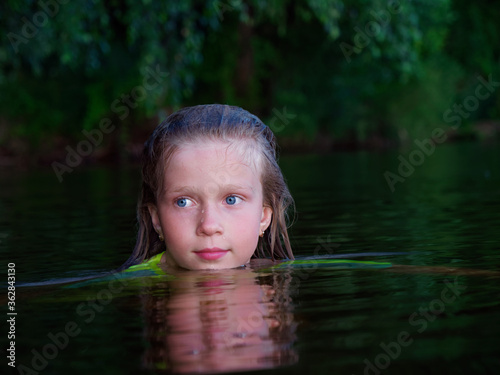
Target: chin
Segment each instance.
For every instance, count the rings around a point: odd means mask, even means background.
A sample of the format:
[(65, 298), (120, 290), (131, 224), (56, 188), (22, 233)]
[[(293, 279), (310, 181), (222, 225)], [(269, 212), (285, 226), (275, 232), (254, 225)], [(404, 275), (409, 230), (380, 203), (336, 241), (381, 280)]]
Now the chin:
[(217, 264), (209, 264), (203, 265), (203, 264), (196, 267), (191, 268), (189, 269), (196, 270), (221, 270), (232, 269), (241, 267), (241, 265), (237, 266), (238, 265)]
[(219, 270), (236, 269), (244, 266), (249, 263), (249, 260), (239, 263), (216, 263), (218, 262), (203, 264), (199, 264), (186, 267), (182, 267), (189, 270)]
[(191, 259), (186, 260), (188, 261), (177, 261), (172, 257), (168, 257), (167, 264), (175, 268), (178, 268), (186, 270), (193, 270), (197, 271), (208, 270), (217, 270), (234, 269), (239, 268), (244, 266), (250, 262), (250, 258), (243, 260), (239, 261), (235, 259), (228, 259), (224, 261), (213, 261), (205, 262), (197, 260)]

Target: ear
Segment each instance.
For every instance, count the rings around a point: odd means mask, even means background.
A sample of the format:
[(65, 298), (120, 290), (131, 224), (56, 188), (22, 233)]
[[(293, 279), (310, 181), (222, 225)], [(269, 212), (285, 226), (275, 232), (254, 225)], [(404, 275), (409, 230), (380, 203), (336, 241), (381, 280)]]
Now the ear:
[(157, 233), (161, 233), (162, 232), (161, 225), (159, 218), (158, 212), (156, 206), (151, 204), (152, 205), (148, 205), (148, 209), (150, 214), (152, 223), (154, 228), (157, 232)]
[(260, 227), (260, 231), (263, 232), (268, 228), (271, 222), (272, 217), (273, 213), (272, 208), (268, 206), (263, 206), (262, 214), (261, 218)]

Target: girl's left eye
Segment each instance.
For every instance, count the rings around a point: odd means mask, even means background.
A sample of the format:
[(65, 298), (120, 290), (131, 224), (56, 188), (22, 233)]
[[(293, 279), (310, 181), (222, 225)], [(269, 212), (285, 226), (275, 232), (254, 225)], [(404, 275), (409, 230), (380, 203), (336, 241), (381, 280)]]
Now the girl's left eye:
[(240, 202), (241, 200), (242, 199), (236, 196), (232, 195), (227, 197), (226, 198), (225, 200), (228, 205), (234, 205)]

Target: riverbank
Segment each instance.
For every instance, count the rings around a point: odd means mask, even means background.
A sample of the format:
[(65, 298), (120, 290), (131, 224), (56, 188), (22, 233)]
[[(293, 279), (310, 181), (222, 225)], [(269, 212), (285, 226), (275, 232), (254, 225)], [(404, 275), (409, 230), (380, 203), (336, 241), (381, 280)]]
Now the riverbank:
[[(88, 131), (83, 131), (81, 140), (60, 136), (54, 136), (46, 137), (35, 144), (24, 140), (20, 137), (12, 138), (0, 146), (0, 167), (28, 168), (38, 166), (55, 166), (72, 168), (77, 165), (112, 164), (135, 163), (139, 162), (144, 142), (154, 128), (154, 124), (148, 124), (140, 131), (127, 135), (128, 140), (124, 141), (124, 134), (117, 129), (111, 128), (108, 123), (108, 128), (104, 126)], [(402, 140), (373, 135), (361, 141), (353, 137), (335, 138), (332, 134), (320, 133), (313, 139), (305, 137), (287, 137), (278, 135), (278, 142), (281, 154), (296, 153), (327, 153), (339, 151), (350, 151), (369, 150), (378, 151), (387, 149), (411, 147), (414, 140)], [(496, 142), (500, 140), (500, 122), (491, 120), (474, 124), (468, 131), (458, 131), (450, 129), (443, 136), (446, 142), (474, 141), (485, 142)]]

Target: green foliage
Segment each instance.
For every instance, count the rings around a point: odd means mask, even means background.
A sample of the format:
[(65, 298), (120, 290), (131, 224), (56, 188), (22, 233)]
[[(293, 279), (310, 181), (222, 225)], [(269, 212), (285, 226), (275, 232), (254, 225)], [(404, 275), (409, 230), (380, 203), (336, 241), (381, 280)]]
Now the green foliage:
[[(68, 134), (78, 134), (81, 129), (95, 126), (99, 119), (113, 115), (111, 108), (112, 102), (143, 82), (145, 70), (158, 68), (169, 75), (162, 81), (162, 89), (149, 92), (134, 115), (124, 120), (120, 125), (126, 127), (136, 118), (150, 113), (165, 105), (180, 105), (183, 99), (190, 95), (194, 83), (193, 68), (202, 61), (200, 53), (206, 30), (219, 22), (215, 6), (203, 8), (200, 1), (164, 2), (116, 1), (109, 2), (89, 1), (60, 4), (55, 1), (36, 2), (30, 1), (19, 2), (9, 1), (0, 5), (0, 13), (5, 21), (0, 26), (2, 42), (0, 49), (0, 84), (3, 92), (15, 87), (21, 91), (16, 96), (3, 96), (0, 102), (1, 114), (15, 120), (20, 135), (34, 133), (38, 137), (53, 130)], [(63, 114), (56, 113), (60, 103), (57, 97), (69, 99), (73, 99), (62, 108)], [(78, 77), (78, 90), (73, 90), (74, 81), (71, 77)], [(40, 4), (51, 4), (49, 11)], [(47, 82), (60, 82), (55, 87)]]
[(392, 87), (384, 96), (387, 104), (387, 113), (385, 117), (390, 129), (397, 129), (399, 138), (405, 140), (429, 138), (433, 130), (438, 127), (450, 132), (450, 124), (443, 123), (443, 114), (451, 105), (455, 97), (455, 89), (463, 74), (459, 66), (453, 61), (444, 57), (437, 56), (432, 60), (427, 61), (422, 68), (421, 74), (408, 85)]
[[(81, 130), (96, 127), (101, 118), (112, 117), (125, 135), (140, 127), (146, 118), (188, 104), (218, 102), (240, 105), (256, 113), (269, 122), (284, 110), (294, 116), (276, 128), (278, 136), (312, 141), (320, 134), (330, 133), (333, 138), (363, 141), (374, 135), (403, 139), (421, 136), (440, 124), (443, 111), (474, 88), (473, 79), (477, 74), (499, 76), (500, 39), (497, 25), (500, 14), (500, 5), (444, 0), (393, 1), (373, 0), (281, 0), (270, 2), (262, 0), (214, 0), (152, 1), (114, 0), (105, 2), (92, 0), (60, 4), (55, 0), (6, 0), (0, 4), (0, 117), (8, 119), (10, 137), (24, 137), (35, 144), (50, 135), (81, 137)], [(163, 72), (160, 84), (129, 108), (126, 116), (112, 105), (144, 85), (148, 69)], [(495, 92), (468, 120), (499, 116), (499, 97)]]

